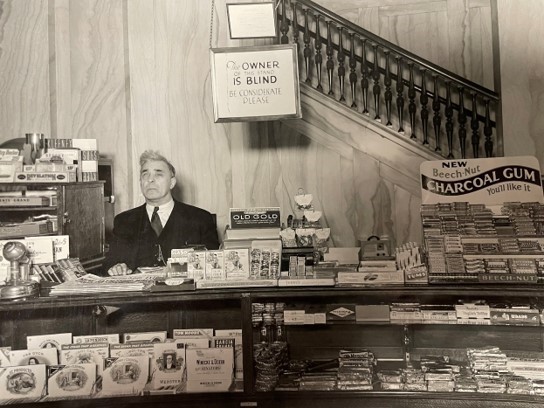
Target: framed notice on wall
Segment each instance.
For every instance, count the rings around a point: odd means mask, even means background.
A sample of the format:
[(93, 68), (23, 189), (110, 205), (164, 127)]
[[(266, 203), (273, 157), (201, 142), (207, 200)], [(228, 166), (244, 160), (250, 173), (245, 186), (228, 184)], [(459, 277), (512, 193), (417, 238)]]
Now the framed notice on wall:
[(227, 12), (229, 27), (230, 39), (257, 38), (271, 38), (276, 37), (277, 33), (275, 6), (274, 2), (264, 2), (262, 3), (235, 3), (227, 4)]
[(296, 44), (290, 45), (275, 45), (252, 47), (238, 47), (211, 49), (211, 58), (212, 90), (213, 96), (215, 122), (272, 120), (283, 118), (300, 118), (301, 114), (298, 69)]

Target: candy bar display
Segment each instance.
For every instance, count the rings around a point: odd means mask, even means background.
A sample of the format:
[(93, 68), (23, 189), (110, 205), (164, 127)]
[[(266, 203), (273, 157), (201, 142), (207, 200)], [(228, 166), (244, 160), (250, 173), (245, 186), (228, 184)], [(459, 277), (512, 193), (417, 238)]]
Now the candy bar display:
[(314, 373), (303, 373), (300, 379), (299, 384), (299, 391), (333, 391), (336, 387), (337, 378), (335, 373), (323, 372), (316, 372)]
[(404, 390), (404, 385), (402, 372), (399, 368), (399, 370), (383, 370), (377, 373), (377, 379), (379, 380), (381, 389), (384, 390)]
[(421, 206), (421, 213), (430, 283), (446, 283), (450, 282), (467, 283), (475, 282), (492, 283), (539, 283), (537, 262), (539, 258), (544, 258), (543, 237), (537, 234), (537, 230), (542, 231), (542, 215), (544, 211), (544, 205), (540, 203), (523, 203), (509, 202), (502, 205), (488, 208), (483, 204), (453, 203), (425, 204)]
[(374, 368), (376, 364), (376, 360), (374, 355), (371, 351), (367, 350), (356, 351), (352, 350), (340, 350), (338, 359), (339, 363), (337, 374), (337, 389), (341, 390), (364, 391), (373, 390), (373, 378)]
[(402, 369), (403, 378), (404, 380), (404, 391), (412, 391), (416, 392), (427, 391), (427, 383), (425, 379), (425, 374), (422, 369), (415, 368), (413, 367)]

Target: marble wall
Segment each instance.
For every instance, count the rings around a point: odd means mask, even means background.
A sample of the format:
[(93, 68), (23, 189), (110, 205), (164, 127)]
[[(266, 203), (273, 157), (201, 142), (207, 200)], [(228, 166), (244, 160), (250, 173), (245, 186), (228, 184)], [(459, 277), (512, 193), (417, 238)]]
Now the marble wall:
[[(324, 211), (324, 224), (333, 228), (333, 244), (344, 246), (354, 245), (373, 234), (387, 234), (399, 242), (419, 239), (421, 234), (417, 213), (419, 205), (417, 174), (419, 163), (427, 157), (398, 142), (379, 142), (384, 137), (370, 126), (356, 122), (330, 107), (324, 112), (305, 94), (304, 121), (214, 124), (210, 78), (209, 48), (251, 44), (228, 39), (225, 0), (215, 0), (213, 32), (209, 35), (213, 0), (0, 0), (0, 143), (30, 131), (46, 133), (55, 137), (98, 138), (100, 153), (114, 160), (115, 174), (116, 212), (122, 211), (142, 202), (138, 182), (138, 156), (146, 149), (158, 149), (171, 158), (178, 171), (176, 197), (217, 214), (219, 229), (225, 228), (230, 207), (259, 206), (280, 206), (285, 217), (294, 210), (293, 196), (301, 189), (315, 195), (316, 208)], [(488, 11), (488, 2), (450, 0), (442, 2), (388, 0), (368, 2), (356, 11), (359, 19), (375, 27), (383, 36), (419, 46), (427, 59), (435, 57), (474, 80), (486, 84), (493, 79), (473, 61), (487, 61), (483, 17)], [(504, 106), (513, 111), (507, 117), (524, 117), (523, 149), (543, 149), (536, 136), (542, 132), (538, 104), (542, 99), (539, 87), (529, 86), (538, 83), (537, 56), (520, 72), (505, 70), (519, 86), (516, 93), (506, 93)], [(439, 45), (426, 45), (415, 37), (429, 32), (435, 37), (444, 24), (448, 25), (447, 35), (441, 32)], [(525, 38), (531, 52), (541, 51), (536, 41), (539, 30), (536, 20)], [(519, 7), (514, 15), (532, 22), (530, 8)], [(511, 57), (529, 58), (530, 52), (521, 52), (512, 39)], [(499, 13), (511, 13), (506, 0), (499, 8)], [(348, 1), (331, 1), (330, 5), (348, 5)], [(479, 41), (465, 42), (479, 31)], [(510, 150), (521, 149), (520, 144), (511, 143)], [(431, 12), (421, 13), (425, 7), (431, 7)], [(443, 58), (453, 54), (463, 58)], [(457, 25), (461, 31), (452, 33)]]

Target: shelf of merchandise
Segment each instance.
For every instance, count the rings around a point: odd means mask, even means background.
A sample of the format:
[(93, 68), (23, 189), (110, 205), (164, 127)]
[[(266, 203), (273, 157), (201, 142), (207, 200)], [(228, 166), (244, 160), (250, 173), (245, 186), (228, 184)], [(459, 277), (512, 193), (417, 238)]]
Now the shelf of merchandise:
[[(256, 392), (254, 384), (253, 345), (256, 330), (252, 324), (252, 304), (263, 302), (317, 303), (323, 305), (330, 302), (371, 304), (378, 299), (397, 301), (401, 299), (419, 299), (422, 303), (437, 300), (450, 300), (459, 298), (538, 301), (544, 298), (544, 292), (541, 286), (468, 285), (464, 286), (444, 286), (357, 288), (265, 288), (218, 290), (220, 289), (176, 292), (134, 292), (35, 298), (18, 302), (0, 301), (0, 345), (6, 345), (9, 340), (22, 345), (24, 336), (33, 334), (72, 331), (77, 334), (127, 333), (126, 327), (139, 327), (141, 331), (159, 327), (170, 332), (174, 328), (200, 327), (204, 324), (222, 327), (236, 321), (243, 333), (244, 381), (242, 392), (207, 394), (186, 394), (88, 399), (77, 399), (77, 407), (164, 407), (181, 404), (185, 407), (333, 407), (529, 407), (544, 406), (544, 397), (502, 394), (375, 391), (292, 391)], [(433, 344), (433, 336), (437, 343), (451, 336), (466, 336), (467, 341), (519, 337), (513, 346), (521, 351), (538, 349), (544, 353), (544, 336), (542, 326), (498, 326), (431, 324), (395, 324), (366, 322), (350, 326), (346, 324), (319, 325), (333, 335), (338, 330), (341, 337), (348, 329), (357, 334), (363, 329), (366, 336), (388, 332), (387, 326), (397, 326), (390, 329), (399, 335), (388, 340), (389, 347), (402, 356), (408, 346), (413, 355), (422, 355), (433, 347), (440, 351), (440, 344)], [(407, 346), (401, 339), (414, 330), (427, 330), (432, 336), (421, 343)], [(74, 407), (75, 400), (48, 401), (17, 404), (21, 407)], [(288, 332), (294, 330), (295, 336), (304, 336), (305, 329), (314, 334), (315, 327), (301, 326), (285, 326)], [(124, 312), (121, 317), (109, 313), (116, 308)], [(308, 344), (318, 339), (307, 338)], [(164, 323), (159, 318), (165, 314)]]

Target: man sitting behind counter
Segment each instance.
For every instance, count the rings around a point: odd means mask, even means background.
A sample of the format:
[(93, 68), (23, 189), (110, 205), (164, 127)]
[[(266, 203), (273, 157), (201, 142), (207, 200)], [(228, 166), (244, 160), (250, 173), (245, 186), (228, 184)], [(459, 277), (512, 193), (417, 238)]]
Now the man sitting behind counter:
[(165, 266), (172, 249), (183, 248), (192, 245), (203, 245), (208, 249), (219, 249), (219, 244), (216, 225), (211, 214), (205, 210), (174, 200), (171, 193), (176, 183), (175, 168), (166, 158), (157, 152), (146, 150), (140, 157), (140, 187), (146, 203), (138, 207), (119, 214), (114, 219), (113, 239), (106, 257), (105, 268), (110, 276), (131, 274), (137, 267)]

